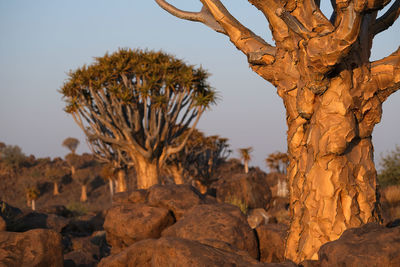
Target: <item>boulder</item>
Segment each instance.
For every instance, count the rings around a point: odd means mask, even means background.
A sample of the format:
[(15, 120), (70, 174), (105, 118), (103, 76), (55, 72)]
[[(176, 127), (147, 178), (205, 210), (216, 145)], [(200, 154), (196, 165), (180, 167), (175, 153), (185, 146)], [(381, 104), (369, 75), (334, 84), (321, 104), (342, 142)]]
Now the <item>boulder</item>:
[(250, 227), (253, 229), (257, 228), (260, 225), (266, 224), (269, 222), (270, 216), (266, 211), (265, 209), (259, 208), (257, 209), (253, 209), (248, 211), (247, 216), (247, 221)]
[(172, 211), (176, 219), (179, 220), (182, 216), (184, 212), (196, 205), (197, 205), (203, 202), (199, 195), (192, 186), (188, 185), (178, 185), (172, 184), (170, 185), (155, 185), (149, 188), (147, 201), (150, 206), (163, 207), (168, 209)]
[(260, 257), (260, 262), (268, 262), (270, 263), (275, 262), (280, 262), (284, 261), (285, 242), (287, 234), (288, 228), (285, 224), (268, 224), (266, 225), (261, 225), (256, 228), (257, 236), (258, 234)]
[(234, 174), (231, 178), (222, 179), (215, 184), (217, 201), (224, 202), (233, 204), (238, 202), (246, 204), (247, 208), (252, 209), (261, 208), (268, 209), (270, 204), (271, 196), (271, 192), (266, 182), (265, 176), (261, 173), (255, 172), (251, 172), (247, 174)]
[(162, 237), (176, 237), (199, 241), (200, 242), (206, 244), (213, 240), (225, 242), (226, 243), (237, 249), (246, 251), (254, 258), (258, 258), (258, 248), (255, 234), (254, 233), (247, 223), (246, 218), (236, 206), (225, 204), (217, 204), (213, 205), (203, 204), (194, 207), (185, 213), (183, 217), (173, 225), (162, 232)]
[(6, 222), (1, 216), (0, 218), (0, 233), (2, 231), (6, 231), (7, 225), (6, 227)]
[(98, 266), (101, 267), (118, 267), (139, 266), (143, 267), (152, 266), (203, 266), (241, 266), (245, 267), (252, 266), (256, 266), (260, 263), (247, 255), (241, 255), (199, 243), (195, 241), (172, 237), (162, 238), (157, 240), (153, 239), (149, 239), (138, 242), (119, 253), (102, 259)]
[(122, 249), (133, 244), (134, 243), (141, 240), (151, 238), (158, 238), (164, 229), (174, 223), (174, 219), (169, 210), (165, 208), (152, 207), (142, 204), (129, 204), (128, 203), (121, 205), (116, 205), (109, 209), (105, 218), (104, 227), (106, 234), (107, 242), (112, 246), (111, 253), (117, 253)]
[(321, 267), (328, 266), (383, 266), (388, 267), (400, 266), (400, 227), (387, 228), (374, 223), (370, 223), (360, 227), (346, 230), (338, 240), (324, 244), (320, 249), (318, 254)]
[(23, 233), (9, 232), (0, 232), (0, 266), (52, 266), (59, 267), (63, 266), (63, 260), (61, 240), (61, 235), (52, 230), (42, 229), (35, 229)]
[(67, 226), (69, 222), (69, 219), (53, 214), (47, 214), (41, 213), (31, 212), (29, 213), (20, 215), (16, 217), (13, 221), (9, 223), (8, 230), (15, 232), (24, 232), (33, 229), (52, 229), (57, 232), (61, 232), (63, 228)]
[(72, 251), (70, 252), (65, 254), (64, 257), (64, 267), (71, 267), (80, 266), (89, 267), (93, 267), (97, 266), (98, 263), (99, 262), (89, 257), (91, 256), (90, 255), (82, 251)]

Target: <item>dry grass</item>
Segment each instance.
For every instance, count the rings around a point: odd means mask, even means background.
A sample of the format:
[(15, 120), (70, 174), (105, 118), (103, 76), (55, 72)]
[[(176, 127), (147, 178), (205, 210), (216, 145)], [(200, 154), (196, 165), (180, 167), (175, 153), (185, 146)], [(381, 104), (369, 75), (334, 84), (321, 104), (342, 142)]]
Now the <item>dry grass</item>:
[(388, 203), (392, 205), (400, 202), (400, 185), (392, 185), (394, 186), (389, 186), (383, 190), (383, 194)]

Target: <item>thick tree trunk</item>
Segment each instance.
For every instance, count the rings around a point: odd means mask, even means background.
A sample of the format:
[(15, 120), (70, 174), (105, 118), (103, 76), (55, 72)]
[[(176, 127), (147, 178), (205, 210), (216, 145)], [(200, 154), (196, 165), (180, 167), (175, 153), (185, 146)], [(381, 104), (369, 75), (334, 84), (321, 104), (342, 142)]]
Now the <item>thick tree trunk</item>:
[(117, 181), (118, 179), (117, 188), (116, 192), (123, 192), (127, 191), (126, 174), (125, 170), (123, 169), (119, 169), (117, 175)]
[[(376, 194), (376, 172), (373, 160), (373, 148), (371, 140), (372, 127), (380, 120), (381, 112), (381, 103), (374, 100), (375, 96), (370, 96), (368, 100), (352, 95), (351, 87), (352, 83), (347, 70), (341, 74), (349, 78), (337, 77), (331, 80), (331, 87), (322, 95), (316, 96), (310, 110), (310, 114), (304, 118), (288, 118), (288, 142), (290, 161), (288, 172), (290, 194), (291, 214), (292, 220), (286, 246), (286, 257), (296, 262), (308, 259), (318, 259), (317, 252), (322, 244), (338, 239), (347, 228), (357, 227), (369, 222), (379, 221), (378, 201)], [(284, 98), (286, 106), (290, 114), (291, 98)], [(302, 109), (297, 106), (297, 110)]]
[(86, 185), (82, 185), (81, 188), (81, 194), (80, 201), (82, 202), (86, 202), (87, 200), (87, 187)]
[(54, 182), (53, 185), (53, 193), (54, 197), (55, 195), (59, 195), (58, 183), (56, 182)]
[(137, 156), (135, 157), (131, 157), (136, 160), (134, 165), (137, 177), (137, 188), (140, 189), (146, 189), (156, 184), (160, 184), (159, 169), (158, 164), (155, 162), (150, 162), (142, 157)]

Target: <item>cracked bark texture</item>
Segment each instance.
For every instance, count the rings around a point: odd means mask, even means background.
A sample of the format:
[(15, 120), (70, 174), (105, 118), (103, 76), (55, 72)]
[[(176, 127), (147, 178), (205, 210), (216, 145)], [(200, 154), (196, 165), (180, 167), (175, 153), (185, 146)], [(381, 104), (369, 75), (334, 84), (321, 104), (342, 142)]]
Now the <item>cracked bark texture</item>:
[[(370, 53), (374, 36), (390, 27), (399, 16), (400, 1), (372, 0), (331, 0), (334, 11), (329, 20), (319, 9), (319, 1), (307, 0), (248, 0), (267, 17), (275, 43), (275, 47), (267, 43), (236, 20), (219, 0), (201, 0), (203, 7), (199, 13), (182, 11), (161, 0), (155, 0), (161, 7), (178, 17), (203, 23), (216, 31), (228, 36), (233, 44), (246, 55), (251, 68), (262, 77), (274, 85), (286, 108), (288, 129), (287, 138), (290, 162), (287, 170), (290, 190), (290, 207), (292, 220), (286, 246), (285, 257), (298, 263), (306, 259), (317, 259), (320, 246), (326, 242), (338, 239), (344, 230), (379, 220), (379, 200), (376, 193), (376, 172), (373, 159), (373, 149), (371, 135), (375, 125), (380, 122), (383, 102), (400, 87), (400, 48), (389, 56), (375, 62), (369, 62)], [(392, 6), (379, 18), (376, 13), (388, 4)], [(209, 20), (204, 23), (205, 14)], [(188, 18), (189, 14), (197, 14)]]

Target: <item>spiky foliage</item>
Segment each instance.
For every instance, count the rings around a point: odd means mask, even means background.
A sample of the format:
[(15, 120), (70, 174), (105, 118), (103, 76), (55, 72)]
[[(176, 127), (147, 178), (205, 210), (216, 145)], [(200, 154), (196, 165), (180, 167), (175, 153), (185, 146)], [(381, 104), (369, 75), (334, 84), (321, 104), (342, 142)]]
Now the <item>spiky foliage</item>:
[(129, 156), (129, 161), (134, 165), (139, 176), (144, 171), (138, 169), (144, 162), (162, 166), (169, 155), (179, 152), (183, 147), (189, 135), (179, 144), (171, 145), (175, 139), (188, 129), (193, 129), (204, 111), (216, 102), (216, 93), (207, 83), (208, 73), (201, 68), (195, 68), (165, 53), (137, 50), (120, 49), (116, 52), (96, 59), (92, 65), (82, 67), (69, 73), (69, 78), (60, 91), (63, 95), (66, 102), (65, 111), (71, 114), (76, 122), (86, 134), (94, 152), (101, 157), (106, 158), (110, 156), (103, 151), (111, 151), (116, 154)]
[(265, 160), (265, 162), (270, 171), (274, 171), (280, 173), (286, 173), (286, 169), (288, 165), (289, 161), (289, 158), (287, 154), (288, 153), (276, 152), (268, 155), (268, 156)]
[(381, 186), (385, 187), (391, 185), (400, 185), (400, 146), (396, 145), (395, 149), (389, 152), (387, 155), (383, 156), (380, 163), (382, 168), (379, 172), (378, 175), (378, 180)]
[[(198, 180), (203, 186), (208, 186), (217, 179), (214, 175), (216, 169), (219, 164), (227, 159), (231, 152), (229, 148), (228, 139), (217, 136), (219, 135), (210, 136), (206, 136), (201, 131), (195, 130), (191, 135), (183, 149), (178, 153), (170, 157), (168, 161), (170, 167), (172, 165), (180, 169), (182, 174), (185, 178), (185, 180)], [(185, 138), (184, 134), (181, 138)]]
[(71, 151), (71, 153), (75, 154), (77, 148), (79, 144), (80, 143), (78, 139), (71, 137), (66, 138), (63, 142), (62, 145), (67, 148)]
[(238, 149), (238, 150), (241, 160), (243, 160), (244, 165), (245, 173), (248, 173), (248, 164), (251, 159), (251, 153), (253, 150), (253, 148), (252, 147), (248, 147), (246, 148), (242, 148)]

